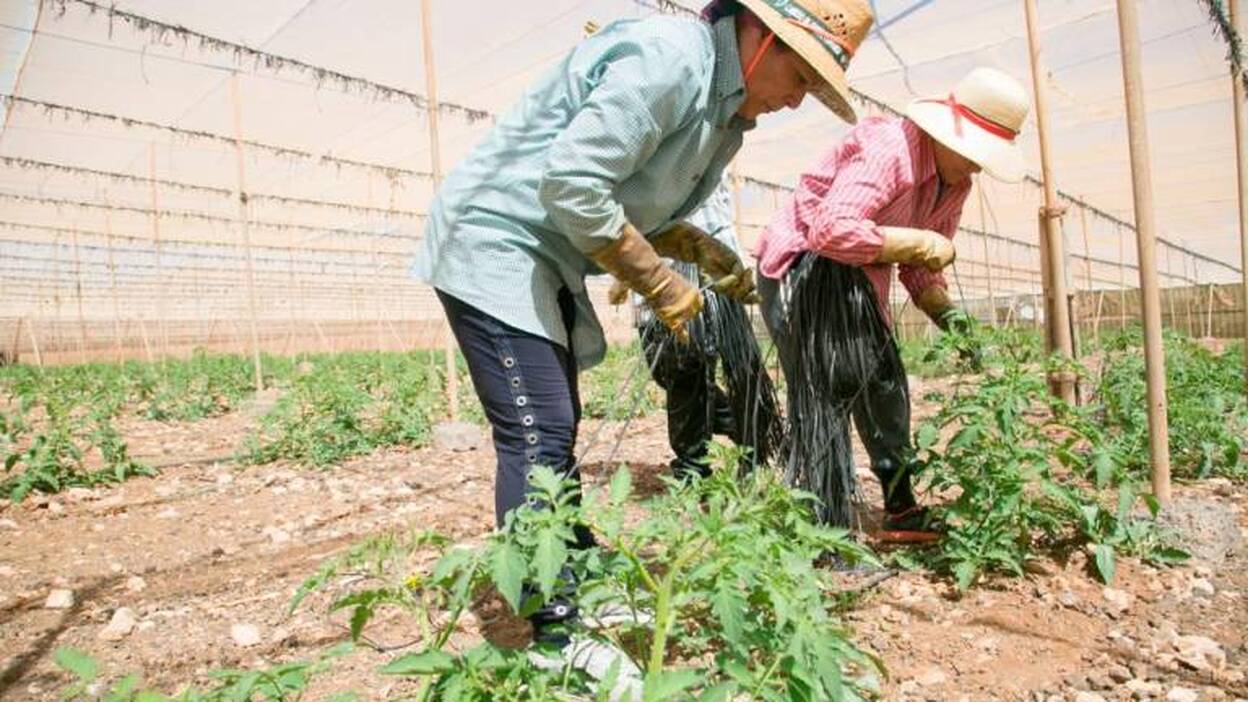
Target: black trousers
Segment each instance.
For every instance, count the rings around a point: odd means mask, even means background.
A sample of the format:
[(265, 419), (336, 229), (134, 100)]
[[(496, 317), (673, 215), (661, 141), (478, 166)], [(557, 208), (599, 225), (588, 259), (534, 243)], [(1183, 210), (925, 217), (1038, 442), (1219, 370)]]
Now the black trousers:
[[(850, 403), (848, 408), (857, 432), (869, 455), (871, 469), (883, 487), (885, 508), (891, 512), (899, 512), (915, 505), (911, 482), (910, 447), (910, 403), (906, 377), (895, 343), (890, 337), (885, 348), (890, 357), (889, 362), (879, 364), (879, 371), (872, 377), (864, 379), (862, 390)], [(789, 422), (809, 421), (801, 415), (806, 408), (795, 407), (793, 384), (802, 381), (797, 370), (801, 342), (789, 337), (788, 313), (780, 281), (759, 274), (758, 289), (761, 299), (761, 311), (780, 358), (782, 369), (789, 384)], [(799, 455), (801, 448), (795, 442), (789, 463), (829, 459), (827, 455), (820, 457)], [(848, 447), (848, 422), (838, 422), (846, 436), (837, 438)], [(836, 298), (822, 301), (828, 305), (840, 304)], [(824, 259), (823, 265), (840, 265)], [(833, 369), (822, 369), (831, 374)]]
[[(579, 483), (580, 479), (573, 453), (581, 414), (576, 364), (571, 350), (544, 338), (514, 328), (472, 306), (438, 290), (439, 297), (468, 366), (475, 390), (492, 427), (497, 460), (495, 487), (495, 523), (501, 527), (508, 512), (526, 503), (529, 471), (536, 465), (544, 465)], [(544, 630), (576, 617), (576, 609), (569, 598), (576, 585), (566, 576), (561, 586), (566, 596), (556, 598), (531, 617), (537, 638), (542, 639)], [(575, 307), (570, 292), (564, 289), (558, 298), (570, 339)], [(574, 546), (585, 548), (594, 544), (589, 530), (578, 529)]]
[(675, 455), (671, 465), (676, 477), (710, 474), (707, 459), (707, 445), (714, 434), (726, 435), (736, 443), (741, 443), (729, 398), (716, 381), (718, 358), (713, 349), (702, 346), (677, 346), (671, 336), (657, 321), (650, 321), (638, 328), (642, 346), (654, 380), (665, 392), (669, 443)]

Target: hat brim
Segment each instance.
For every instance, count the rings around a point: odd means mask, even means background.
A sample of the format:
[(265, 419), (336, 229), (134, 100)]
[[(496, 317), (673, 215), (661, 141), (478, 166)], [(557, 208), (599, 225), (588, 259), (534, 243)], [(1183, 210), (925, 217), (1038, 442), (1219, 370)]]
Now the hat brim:
[(919, 100), (911, 103), (907, 108), (907, 116), (935, 140), (975, 163), (995, 179), (1009, 183), (1021, 182), (1025, 178), (1026, 168), (1024, 156), (1016, 141), (1008, 141), (983, 129), (968, 120), (962, 120), (960, 135), (954, 123), (953, 112), (947, 104)]
[(857, 115), (850, 101), (850, 93), (845, 72), (824, 46), (807, 31), (789, 22), (778, 12), (761, 0), (738, 0), (752, 12), (787, 46), (794, 51), (813, 68), (822, 79), (822, 83), (809, 91), (839, 117), (852, 125), (857, 122)]

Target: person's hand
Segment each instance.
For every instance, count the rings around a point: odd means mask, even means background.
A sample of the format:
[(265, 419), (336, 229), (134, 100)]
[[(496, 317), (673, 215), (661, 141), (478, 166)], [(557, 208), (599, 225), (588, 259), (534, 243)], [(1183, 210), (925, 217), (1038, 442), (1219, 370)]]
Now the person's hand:
[(941, 321), (936, 322), (946, 334), (954, 336), (951, 340), (962, 362), (973, 372), (981, 372), (983, 368), (983, 347), (979, 336), (975, 332), (975, 326), (971, 317), (963, 310), (956, 307), (952, 307), (944, 312)]
[(974, 372), (981, 372), (983, 365), (982, 345), (978, 336), (975, 332), (974, 323), (970, 315), (952, 303), (945, 288), (938, 285), (933, 285), (922, 291), (915, 300), (915, 304), (947, 335), (951, 336), (951, 341), (962, 361)]
[(609, 290), (607, 297), (609, 304), (618, 306), (626, 302), (630, 291), (629, 287), (623, 281), (616, 279)]
[(740, 258), (726, 245), (699, 228), (685, 222), (677, 222), (652, 236), (649, 240), (660, 255), (695, 264), (710, 281), (710, 287), (717, 292), (746, 303), (757, 302), (753, 272), (745, 267)]
[(688, 281), (662, 262), (655, 250), (631, 224), (625, 224), (616, 239), (610, 244), (591, 254), (592, 260), (626, 286), (643, 297), (647, 304), (654, 312), (657, 319), (676, 334), (678, 341), (687, 341), (688, 334), (683, 325), (702, 310), (702, 294)]
[(900, 227), (879, 227), (884, 238), (882, 247), (876, 259), (876, 263), (894, 263), (923, 266), (932, 271), (938, 271), (951, 264), (956, 259), (956, 251), (952, 241), (943, 235), (929, 230)]

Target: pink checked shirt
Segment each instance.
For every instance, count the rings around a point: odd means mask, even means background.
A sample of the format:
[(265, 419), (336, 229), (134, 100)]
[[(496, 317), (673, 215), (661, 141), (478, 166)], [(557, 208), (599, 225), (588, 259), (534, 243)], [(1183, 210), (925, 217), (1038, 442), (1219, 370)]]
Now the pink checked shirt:
[[(938, 202), (938, 177), (932, 140), (909, 119), (876, 117), (863, 120), (838, 144), (828, 151), (813, 169), (803, 174), (791, 198), (777, 211), (759, 239), (755, 253), (761, 274), (773, 279), (782, 279), (801, 252), (812, 251), (841, 263), (862, 267), (875, 287), (884, 318), (892, 320), (888, 303), (893, 264), (873, 264), (884, 242), (878, 226), (900, 226), (933, 230), (953, 239), (971, 185), (969, 180), (959, 186), (946, 186)], [(942, 273), (904, 264), (899, 267), (899, 278), (914, 299), (932, 285), (947, 286)]]

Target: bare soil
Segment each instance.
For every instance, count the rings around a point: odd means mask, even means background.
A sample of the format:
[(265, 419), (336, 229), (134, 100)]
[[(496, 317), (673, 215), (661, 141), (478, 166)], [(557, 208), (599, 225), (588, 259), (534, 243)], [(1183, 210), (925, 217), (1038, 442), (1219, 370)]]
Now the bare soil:
[[(326, 559), (372, 534), (403, 527), (434, 528), (460, 541), (479, 539), (492, 529), (494, 456), (489, 447), (461, 454), (431, 449), (378, 451), (323, 472), (280, 463), (240, 468), (232, 459), (259, 414), (253, 410), (194, 423), (174, 424), (127, 419), (120, 424), (135, 457), (162, 469), (158, 478), (133, 480), (114, 488), (74, 491), (0, 507), (0, 700), (52, 700), (67, 681), (51, 661), (57, 647), (72, 646), (92, 653), (112, 677), (138, 672), (148, 684), (172, 693), (185, 683), (205, 683), (211, 669), (309, 658), (348, 637), (343, 615), (329, 615), (321, 598), (288, 615), (288, 604), (298, 585)], [(1238, 531), (1218, 557), (1167, 570), (1131, 562), (1123, 563), (1114, 590), (1107, 591), (1090, 576), (1084, 554), (1047, 564), (1026, 578), (996, 581), (959, 598), (949, 583), (921, 573), (899, 573), (866, 591), (847, 617), (860, 644), (878, 653), (889, 668), (885, 688), (888, 699), (963, 700), (1248, 699), (1248, 546), (1248, 489), (1216, 481), (1176, 487), (1180, 498), (1231, 516)], [(606, 452), (620, 424), (612, 424), (586, 462), (588, 483), (609, 481), (609, 465), (628, 463), (642, 494), (661, 490), (669, 452), (662, 414), (634, 421), (611, 464)], [(353, 689), (364, 699), (388, 699), (411, 690), (409, 684), (375, 672), (396, 654), (360, 646), (314, 683), (309, 700)], [(1183, 661), (1180, 646), (1187, 636), (1209, 637), (1226, 657), (1201, 669)], [(114, 611), (122, 606), (132, 609), (140, 623), (119, 642), (99, 637)], [(378, 644), (403, 644), (416, 635), (403, 621), (382, 619), (370, 634)], [(72, 589), (75, 601), (68, 610), (44, 607), (53, 589)], [(235, 625), (255, 626), (260, 642), (239, 646), (230, 633)], [(866, 485), (867, 499), (878, 500), (878, 486)], [(597, 422), (586, 422), (582, 436), (593, 435)]]

